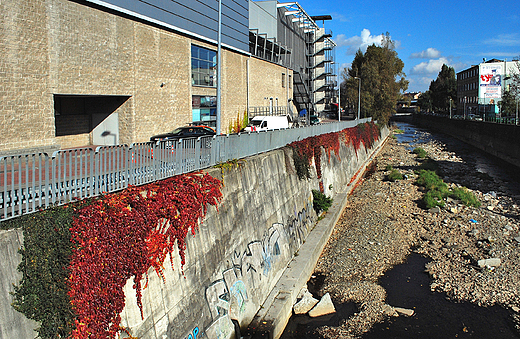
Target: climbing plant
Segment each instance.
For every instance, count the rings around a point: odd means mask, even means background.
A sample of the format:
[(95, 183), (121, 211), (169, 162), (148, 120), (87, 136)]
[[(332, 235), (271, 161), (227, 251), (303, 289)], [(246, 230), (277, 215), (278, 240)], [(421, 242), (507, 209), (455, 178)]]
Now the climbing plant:
[(207, 211), (208, 205), (216, 205), (221, 198), (220, 181), (206, 174), (192, 173), (171, 178), (161, 182), (138, 187), (131, 187), (117, 194), (109, 194), (83, 202), (60, 207), (31, 216), (24, 230), (25, 238), (22, 251), (23, 259), (18, 269), (24, 274), (21, 282), (15, 289), (15, 300), (13, 306), (28, 317), (43, 323), (38, 330), (41, 338), (114, 338), (118, 332), (128, 332), (120, 326), (120, 314), (125, 305), (124, 285), (131, 277), (142, 316), (141, 288), (141, 281), (152, 266), (164, 281), (163, 264), (169, 254), (172, 259), (173, 251), (178, 250), (182, 267), (185, 263), (186, 237), (190, 230), (195, 235), (199, 222)]
[[(310, 166), (313, 160), (316, 168), (318, 180), (322, 178), (321, 167), (321, 147), (327, 152), (330, 161), (331, 151), (339, 158), (340, 141), (347, 145), (352, 144), (357, 154), (362, 142), (366, 149), (371, 148), (375, 141), (379, 140), (380, 134), (380, 128), (375, 124), (371, 122), (369, 123), (360, 124), (355, 127), (345, 129), (339, 132), (329, 133), (321, 135), (310, 137), (303, 140), (294, 142), (288, 145), (293, 149), (293, 159), (299, 179), (306, 179), (310, 178)], [(320, 189), (322, 184), (320, 181)]]
[(11, 224), (21, 226), (23, 231), (24, 246), (19, 251), (22, 256), (18, 269), (22, 274), (22, 278), (19, 284), (14, 287), (14, 299), (12, 306), (28, 318), (37, 321), (40, 325), (36, 330), (40, 338), (67, 338), (73, 328), (75, 315), (72, 309), (68, 295), (68, 283), (70, 258), (73, 250), (70, 241), (70, 234), (69, 229), (72, 223), (73, 208), (66, 206), (64, 207), (56, 207), (37, 213), (26, 215), (12, 220)]

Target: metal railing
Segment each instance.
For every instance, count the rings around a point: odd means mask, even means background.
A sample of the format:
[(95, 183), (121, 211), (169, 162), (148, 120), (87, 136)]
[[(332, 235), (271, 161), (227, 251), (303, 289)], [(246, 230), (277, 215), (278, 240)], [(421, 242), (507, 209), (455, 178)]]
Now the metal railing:
[(313, 136), (342, 130), (372, 120), (368, 118), (357, 121), (346, 121), (280, 130), (195, 138), (173, 141), (135, 143), (129, 146), (125, 145), (91, 147), (54, 151), (50, 156), (46, 153), (39, 153), (4, 156), (0, 157), (0, 221), (9, 219), (56, 205), (64, 204), (76, 199), (84, 199), (106, 193), (119, 191), (131, 185), (142, 185), (177, 175), (207, 168), (234, 159), (239, 159), (280, 148), (290, 143)]

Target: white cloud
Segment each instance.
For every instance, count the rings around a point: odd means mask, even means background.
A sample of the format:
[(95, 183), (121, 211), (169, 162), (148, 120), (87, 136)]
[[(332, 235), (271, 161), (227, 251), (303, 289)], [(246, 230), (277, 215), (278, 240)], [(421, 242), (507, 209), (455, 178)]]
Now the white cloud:
[(431, 59), (440, 58), (441, 56), (441, 52), (438, 50), (434, 48), (428, 48), (426, 50), (416, 53), (412, 53), (410, 56), (410, 58)]
[[(360, 36), (355, 36), (348, 38), (343, 34), (337, 35), (335, 39), (334, 39), (338, 46), (338, 47), (347, 46), (347, 55), (354, 55), (360, 48), (362, 52), (365, 52), (367, 47), (373, 44), (380, 46), (383, 38), (383, 34), (377, 35), (376, 36), (372, 35), (368, 29), (363, 29)], [(398, 45), (396, 42), (396, 46)]]
[(438, 59), (433, 59), (426, 62), (422, 62), (417, 65), (414, 66), (411, 71), (411, 74), (434, 74), (438, 73), (441, 69), (443, 64), (449, 65), (449, 61), (446, 57), (442, 57)]

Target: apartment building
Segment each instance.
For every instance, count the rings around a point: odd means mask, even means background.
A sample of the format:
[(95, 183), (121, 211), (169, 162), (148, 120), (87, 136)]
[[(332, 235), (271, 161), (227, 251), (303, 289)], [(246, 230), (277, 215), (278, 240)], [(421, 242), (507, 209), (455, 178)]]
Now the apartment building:
[(480, 116), (494, 116), (500, 113), (500, 104), (503, 95), (508, 89), (508, 80), (510, 75), (514, 72), (518, 72), (517, 61), (511, 61), (492, 59), (490, 60), (485, 60), (481, 63), (470, 67), (457, 73), (457, 114), (464, 116), (470, 114), (474, 114)]

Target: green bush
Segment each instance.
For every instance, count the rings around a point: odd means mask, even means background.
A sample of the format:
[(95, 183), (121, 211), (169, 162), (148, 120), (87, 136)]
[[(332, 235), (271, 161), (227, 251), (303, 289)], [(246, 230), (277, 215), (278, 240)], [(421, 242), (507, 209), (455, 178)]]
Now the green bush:
[(390, 171), (394, 168), (390, 165), (386, 165), (385, 169), (386, 171)]
[(446, 184), (442, 180), (434, 171), (421, 169), (419, 172), (419, 175), (417, 179), (417, 184), (424, 187), (428, 190), (437, 190), (441, 192), (445, 192), (447, 197), (448, 188)]
[(444, 199), (449, 196), (460, 201), (467, 206), (480, 207), (480, 203), (474, 194), (464, 187), (460, 188), (454, 188), (452, 191), (448, 190), (448, 186), (443, 181), (434, 171), (426, 170), (423, 169), (419, 171), (419, 175), (417, 179), (417, 184), (426, 188), (427, 191), (423, 198), (426, 208), (431, 208), (437, 206), (444, 207)]
[(305, 157), (299, 154), (298, 150), (293, 150), (293, 158), (295, 169), (297, 173), (299, 179), (302, 180), (309, 179), (311, 175), (310, 176), (310, 171), (309, 160)]
[(430, 190), (425, 193), (425, 194), (423, 198), (426, 208), (430, 209), (431, 208), (438, 206), (443, 207), (445, 204), (443, 198), (443, 196), (441, 192), (436, 190)]
[(73, 219), (73, 209), (70, 205), (57, 207), (13, 219), (13, 223), (17, 223), (23, 227), (24, 244), (20, 252), (23, 257), (17, 269), (22, 273), (22, 278), (18, 285), (14, 287), (14, 299), (12, 306), (27, 317), (40, 323), (40, 327), (36, 329), (39, 338), (67, 338), (74, 327), (75, 315), (71, 306), (68, 294), (69, 288), (67, 282), (69, 275), (69, 267), (72, 250), (70, 230)]
[(450, 197), (459, 200), (464, 204), (467, 206), (475, 207), (479, 208), (481, 204), (478, 200), (475, 195), (466, 188), (464, 187), (460, 187), (462, 188), (454, 188), (450, 193)]
[(414, 154), (418, 154), (416, 155), (420, 158), (426, 158), (427, 156), (427, 152), (423, 149), (419, 147), (417, 149), (416, 147), (413, 151)]
[(313, 198), (313, 208), (316, 212), (318, 214), (322, 211), (328, 211), (329, 207), (332, 205), (333, 199), (329, 197), (317, 190), (312, 190)]
[(394, 129), (393, 132), (395, 134), (400, 134), (404, 133), (404, 131), (400, 129)]
[(423, 161), (419, 167), (419, 170), (423, 169), (426, 170), (433, 171), (437, 173), (439, 172), (439, 168), (437, 162), (434, 160), (428, 157)]
[(396, 169), (392, 169), (388, 175), (388, 177), (387, 175), (388, 180), (393, 182), (398, 180), (402, 180), (403, 179), (403, 175), (397, 170)]

